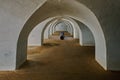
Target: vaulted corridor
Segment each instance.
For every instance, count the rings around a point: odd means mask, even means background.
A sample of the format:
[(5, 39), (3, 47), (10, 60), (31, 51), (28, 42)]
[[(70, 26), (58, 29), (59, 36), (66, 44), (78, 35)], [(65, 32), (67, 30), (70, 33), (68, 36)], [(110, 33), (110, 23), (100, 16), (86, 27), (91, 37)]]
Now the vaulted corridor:
[[(44, 40), (44, 45), (40, 47), (32, 46), (30, 47), (29, 45), (28, 50), (28, 59), (27, 61), (19, 70), (13, 71), (0, 72), (0, 80), (119, 80), (120, 78), (120, 72), (114, 72), (106, 71), (96, 62), (94, 58), (95, 54), (95, 48), (93, 47), (81, 47), (78, 42), (78, 40), (75, 40), (70, 37), (66, 38), (65, 39), (65, 40), (50, 39)], [(55, 34), (52, 38), (56, 38)]]

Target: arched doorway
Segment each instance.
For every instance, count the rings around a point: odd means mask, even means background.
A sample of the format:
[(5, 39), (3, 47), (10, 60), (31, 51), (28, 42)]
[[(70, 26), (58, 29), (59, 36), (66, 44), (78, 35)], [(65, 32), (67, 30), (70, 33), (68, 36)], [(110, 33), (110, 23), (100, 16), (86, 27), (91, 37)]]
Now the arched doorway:
[[(103, 69), (107, 69), (107, 65), (106, 52), (106, 43), (105, 39), (104, 34), (100, 25), (100, 24), (97, 19), (93, 12), (89, 9), (83, 5), (74, 1), (72, 4), (76, 5), (71, 7), (71, 2), (67, 1), (63, 1), (63, 4), (66, 4), (66, 8), (63, 8), (60, 6), (53, 5), (53, 3), (52, 3), (48, 1), (48, 2), (38, 9), (29, 19), (26, 23), (21, 31), (21, 32), (19, 36), (17, 47), (16, 65), (18, 68), (26, 59), (27, 42), (28, 36), (34, 27), (39, 23), (43, 21), (48, 18), (59, 15), (61, 15), (62, 12), (62, 15), (65, 15), (69, 17), (71, 17), (81, 22), (87, 26), (88, 26), (91, 31), (92, 32), (95, 39), (95, 50), (96, 48), (95, 53), (96, 59), (101, 66), (105, 68)], [(57, 10), (56, 7), (61, 7), (61, 9), (59, 14), (59, 12), (58, 13), (54, 12)], [(51, 7), (51, 10), (48, 9), (48, 7)], [(50, 13), (46, 15), (45, 13)], [(72, 11), (70, 10), (74, 10), (74, 12)], [(68, 8), (73, 8), (71, 9)]]

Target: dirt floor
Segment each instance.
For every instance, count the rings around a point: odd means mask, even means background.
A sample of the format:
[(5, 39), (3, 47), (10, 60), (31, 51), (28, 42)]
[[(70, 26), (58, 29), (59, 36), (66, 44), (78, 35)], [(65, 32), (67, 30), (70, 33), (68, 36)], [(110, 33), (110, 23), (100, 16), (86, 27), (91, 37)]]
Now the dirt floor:
[[(70, 40), (55, 40), (51, 39), (49, 40), (45, 40), (44, 45), (40, 47), (38, 46), (39, 47), (34, 46), (28, 47), (28, 60), (19, 70), (13, 71), (6, 71), (0, 72), (0, 80), (120, 80), (120, 72), (106, 71), (95, 61), (95, 48), (93, 47), (83, 47), (78, 44), (78, 40), (69, 39)], [(67, 39), (69, 38), (65, 38)]]

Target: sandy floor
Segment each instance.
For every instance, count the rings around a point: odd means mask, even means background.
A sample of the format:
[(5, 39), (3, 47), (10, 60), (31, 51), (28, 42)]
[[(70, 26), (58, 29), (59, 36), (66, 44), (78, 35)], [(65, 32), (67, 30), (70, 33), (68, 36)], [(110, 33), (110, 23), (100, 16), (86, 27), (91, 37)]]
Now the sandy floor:
[(13, 71), (0, 72), (0, 80), (120, 80), (120, 72), (104, 71), (102, 67), (96, 62), (94, 58), (95, 52), (95, 48), (93, 47), (80, 47), (77, 40), (54, 40), (50, 39), (52, 40), (45, 40), (45, 44), (41, 47), (37, 47), (33, 46), (28, 48), (28, 60), (19, 70)]

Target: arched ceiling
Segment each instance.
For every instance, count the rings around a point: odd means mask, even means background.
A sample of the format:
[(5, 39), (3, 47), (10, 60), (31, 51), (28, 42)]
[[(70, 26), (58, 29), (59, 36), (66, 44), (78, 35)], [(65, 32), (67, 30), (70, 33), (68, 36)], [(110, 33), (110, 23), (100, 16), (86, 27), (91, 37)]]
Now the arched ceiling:
[[(51, 0), (53, 1), (48, 0), (45, 4), (43, 4), (40, 8), (36, 10), (28, 20), (23, 27), (23, 28), (20, 34), (18, 44), (22, 41), (25, 41), (23, 42), (27, 41), (27, 38), (29, 34), (35, 26), (39, 24), (41, 22), (49, 18), (56, 16), (62, 16), (62, 17), (66, 16), (71, 17), (80, 21), (84, 24), (87, 25), (92, 32), (94, 36), (96, 45), (96, 56), (97, 56), (99, 57), (96, 57), (97, 61), (99, 61), (99, 62), (106, 70), (106, 44), (104, 34), (98, 20), (97, 19), (93, 12), (88, 8), (82, 4), (77, 2), (76, 0), (60, 0), (62, 1), (56, 0)], [(98, 54), (103, 55), (105, 56), (99, 56), (100, 55)], [(101, 53), (101, 51), (103, 51), (102, 54)], [(103, 46), (100, 48), (98, 47)], [(102, 43), (99, 42), (102, 41)], [(24, 36), (24, 40), (23, 39)]]
[[(80, 21), (88, 26), (96, 36), (96, 42), (98, 39), (98, 42), (97, 46), (102, 45), (99, 42), (102, 38), (104, 42), (105, 41), (106, 40), (106, 43), (103, 43), (104, 46), (107, 45), (107, 52), (110, 54), (107, 59), (108, 60), (112, 62), (119, 68), (120, 64), (118, 67), (117, 61), (119, 61), (119, 53), (118, 55), (120, 44), (119, 46), (120, 41), (119, 37), (120, 33), (120, 19), (120, 0), (76, 0), (0, 0), (0, 36), (3, 38), (0, 38), (0, 44), (5, 46), (3, 47), (5, 48), (0, 48), (3, 54), (7, 52), (3, 52), (9, 47), (13, 48), (7, 51), (16, 52), (16, 50), (14, 50), (17, 44), (16, 44), (18, 40), (19, 35), (21, 35), (21, 40), (20, 42), (24, 41), (23, 38), (24, 37), (28, 36), (31, 30), (39, 23), (43, 21), (48, 18), (56, 16), (66, 16), (66, 15)], [(106, 54), (102, 54), (105, 55), (105, 56), (102, 56), (105, 60), (101, 59), (103, 63), (103, 66), (109, 65), (107, 64), (106, 64)], [(104, 50), (106, 48), (102, 47), (103, 49), (97, 51), (99, 52)], [(113, 57), (113, 56), (117, 57), (116, 59), (111, 57)], [(110, 66), (112, 66), (112, 63), (109, 63)], [(98, 32), (103, 33), (100, 35), (99, 33), (96, 32)], [(103, 32), (105, 37), (105, 40), (104, 39)], [(113, 55), (114, 52), (117, 55)], [(18, 61), (22, 60), (23, 59), (19, 59)], [(102, 32), (101, 29), (102, 29), (104, 31)], [(4, 38), (3, 36), (4, 33)], [(100, 25), (99, 23), (100, 21)]]

